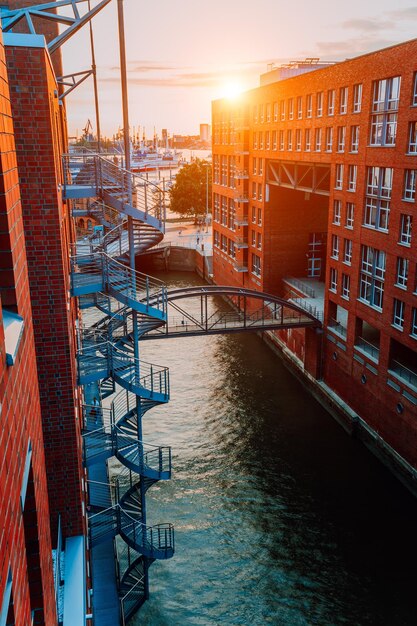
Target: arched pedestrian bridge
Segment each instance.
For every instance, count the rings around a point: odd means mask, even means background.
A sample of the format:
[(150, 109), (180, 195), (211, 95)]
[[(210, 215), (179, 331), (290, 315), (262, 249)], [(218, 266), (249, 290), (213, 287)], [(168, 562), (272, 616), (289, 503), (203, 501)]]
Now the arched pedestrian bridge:
[(180, 289), (168, 290), (166, 295), (167, 307), (167, 319), (165, 323), (143, 335), (141, 339), (151, 339), (184, 336), (194, 336), (204, 334), (216, 334), (251, 331), (276, 330), (300, 327), (320, 327), (321, 323), (312, 313), (308, 312), (296, 304), (285, 300), (279, 297), (249, 289), (226, 286), (195, 286)]

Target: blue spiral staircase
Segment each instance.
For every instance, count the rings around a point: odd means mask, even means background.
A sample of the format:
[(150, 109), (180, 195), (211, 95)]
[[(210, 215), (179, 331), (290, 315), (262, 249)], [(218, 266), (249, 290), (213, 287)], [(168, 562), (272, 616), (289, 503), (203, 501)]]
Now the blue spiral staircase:
[[(79, 385), (84, 387), (84, 415), (83, 450), (85, 467), (89, 470), (105, 465), (110, 457), (116, 457), (124, 470), (111, 477), (105, 469), (106, 480), (89, 480), (89, 527), (91, 548), (113, 540), (117, 555), (118, 587), (122, 624), (126, 623), (149, 596), (148, 569), (153, 560), (171, 558), (174, 553), (174, 530), (171, 524), (146, 525), (146, 493), (157, 481), (171, 479), (171, 449), (147, 444), (142, 439), (142, 421), (147, 411), (169, 400), (169, 373), (166, 367), (144, 362), (139, 357), (138, 340), (145, 334), (165, 324), (167, 317), (167, 297), (165, 285), (129, 267), (129, 258), (148, 250), (163, 239), (165, 212), (163, 191), (155, 184), (122, 168), (114, 157), (86, 153), (68, 155), (64, 159), (65, 183), (64, 196), (73, 202), (73, 216), (95, 221), (101, 226), (92, 232), (80, 230), (70, 260), (72, 296), (78, 297), (82, 315), (79, 328), (77, 360)], [(93, 395), (101, 400), (98, 409), (91, 405)]]

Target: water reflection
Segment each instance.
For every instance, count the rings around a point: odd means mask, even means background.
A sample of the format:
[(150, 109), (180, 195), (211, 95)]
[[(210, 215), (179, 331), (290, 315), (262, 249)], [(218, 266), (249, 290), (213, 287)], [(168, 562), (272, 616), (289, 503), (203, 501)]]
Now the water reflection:
[[(382, 626), (413, 625), (417, 622), (415, 597), (417, 542), (414, 530), (417, 518), (416, 503), (375, 459), (357, 442), (349, 438), (255, 335), (232, 335), (145, 342), (141, 348), (143, 359), (168, 365), (171, 370), (172, 402), (145, 415), (145, 433), (152, 442), (173, 445), (174, 480), (154, 486), (148, 493), (149, 523), (172, 521), (176, 527), (176, 555), (170, 562), (153, 564), (151, 572), (151, 599), (131, 623), (137, 626), (234, 625), (373, 625)], [(191, 275), (168, 275), (173, 284), (190, 284)]]

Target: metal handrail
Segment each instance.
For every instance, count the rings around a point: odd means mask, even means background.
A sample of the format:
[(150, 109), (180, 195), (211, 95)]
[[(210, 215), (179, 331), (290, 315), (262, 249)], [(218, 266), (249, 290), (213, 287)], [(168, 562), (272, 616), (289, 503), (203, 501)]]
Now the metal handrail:
[(316, 295), (315, 290), (301, 281), (296, 278), (292, 277), (286, 277), (284, 280), (300, 290), (303, 293), (308, 296), (315, 299)]
[(355, 340), (354, 347), (361, 349), (368, 354), (370, 354), (374, 359), (378, 360), (379, 356), (379, 348), (366, 340), (362, 337), (361, 336), (357, 336)]
[(391, 358), (390, 362), (389, 369), (402, 378), (408, 381), (412, 385), (417, 387), (417, 372), (410, 369), (405, 366), (397, 361)]

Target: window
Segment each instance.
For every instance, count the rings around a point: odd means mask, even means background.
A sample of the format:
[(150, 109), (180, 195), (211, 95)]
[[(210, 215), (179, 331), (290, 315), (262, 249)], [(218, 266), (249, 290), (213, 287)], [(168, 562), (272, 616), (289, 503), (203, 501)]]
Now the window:
[(333, 207), (333, 224), (340, 225), (341, 221), (341, 207), (342, 205), (341, 200), (334, 200)]
[(323, 92), (319, 92), (316, 96), (316, 115), (317, 117), (321, 117), (323, 113)]
[(294, 118), (294, 98), (290, 98), (288, 101), (288, 110), (289, 120), (293, 120)]
[(416, 338), (417, 338), (417, 308), (414, 308), (414, 306), (412, 310), (411, 329), (411, 335)]
[(219, 232), (216, 230), (215, 229), (213, 234), (214, 240), (214, 245), (215, 247), (219, 247), (219, 240), (220, 242)]
[(312, 94), (308, 94), (306, 100), (306, 116), (307, 118), (311, 118), (312, 116)]
[(266, 105), (266, 122), (270, 122), (271, 120), (271, 105), (272, 104), (268, 103)]
[(358, 153), (359, 139), (359, 126), (351, 126), (350, 147), (350, 152), (354, 153)]
[(252, 273), (259, 277), (261, 274), (261, 258), (257, 255), (252, 253)]
[(281, 101), (280, 102), (280, 117), (281, 121), (285, 121), (285, 101), (283, 100)]
[(408, 153), (411, 154), (416, 154), (417, 152), (417, 122), (411, 122), (409, 125), (409, 136)]
[(233, 240), (229, 240), (229, 256), (231, 256), (231, 258), (235, 259), (236, 257), (235, 243)]
[(404, 323), (404, 313), (405, 307), (404, 302), (398, 299), (394, 298), (393, 303), (393, 315), (392, 322), (394, 326), (403, 331)]
[(409, 264), (409, 260), (401, 257), (397, 257), (397, 261), (396, 286), (407, 289), (407, 282), (408, 276)]
[(221, 158), (221, 185), (226, 186), (227, 186), (228, 178), (227, 173), (228, 175), (227, 160), (227, 156), (222, 155)]
[(336, 235), (332, 235), (332, 242), (331, 257), (337, 260), (339, 257), (339, 237)]
[(403, 200), (408, 201), (415, 201), (416, 183), (417, 174), (417, 170), (411, 169), (406, 169), (405, 172), (404, 179)]
[(350, 275), (346, 274), (342, 274), (342, 294), (341, 294), (343, 298), (349, 300), (350, 294)]
[(344, 152), (345, 148), (346, 127), (342, 126), (337, 128), (337, 151), (340, 152)]
[(265, 134), (265, 149), (268, 150), (270, 149), (270, 131), (266, 131)]
[(251, 244), (254, 248), (256, 244), (256, 233), (253, 229), (251, 232)]
[(229, 203), (228, 224), (228, 228), (232, 230), (235, 230), (235, 212), (236, 214), (235, 208), (235, 204), (233, 200), (229, 198)]
[(227, 226), (227, 212), (228, 214), (227, 206), (228, 198), (222, 195), (221, 200), (221, 223), (223, 226)]
[(260, 104), (259, 107), (259, 119), (260, 123), (263, 123), (264, 121), (264, 104)]
[(343, 164), (336, 164), (335, 185), (335, 189), (342, 189), (343, 187), (343, 182), (344, 168)]
[(348, 88), (343, 86), (340, 90), (339, 95), (339, 113), (342, 114), (346, 114), (347, 112), (348, 96)]
[(400, 223), (400, 230), (399, 243), (403, 245), (410, 246), (411, 244), (412, 220), (412, 216), (405, 214), (401, 214)]
[(262, 150), (264, 149), (264, 134), (263, 132), (259, 132), (259, 149)]
[(356, 191), (357, 177), (357, 166), (355, 165), (349, 165), (348, 172), (348, 190), (351, 191)]
[(401, 77), (395, 77), (393, 78), (381, 80), (374, 83), (371, 123), (371, 136), (370, 141), (371, 145), (375, 145), (386, 146), (395, 145), (397, 126), (397, 114), (399, 101)]
[(302, 138), (301, 129), (296, 129), (296, 151), (301, 151), (301, 146)]
[(411, 102), (412, 106), (417, 106), (417, 72), (415, 72), (414, 76), (413, 87), (412, 100)]
[(215, 193), (214, 196), (214, 203), (213, 201), (214, 207), (214, 221), (219, 222), (220, 220), (220, 198), (219, 194)]
[(213, 160), (213, 179), (214, 184), (220, 184), (220, 164), (219, 155), (214, 155)]
[(353, 248), (352, 240), (348, 239), (344, 239), (344, 253), (343, 262), (346, 264), (350, 265), (352, 260), (352, 246)]
[(297, 97), (297, 119), (302, 119), (302, 96), (298, 96), (300, 97)]
[(290, 129), (288, 130), (287, 131), (287, 150), (290, 151), (292, 150), (292, 130)]
[(256, 200), (257, 196), (257, 183), (253, 181), (252, 184), (252, 199)]
[(335, 90), (329, 90), (327, 96), (327, 112), (328, 116), (332, 116), (334, 115), (335, 97)]
[(262, 245), (262, 235), (261, 233), (257, 233), (257, 245), (258, 249), (261, 249)]
[(252, 206), (252, 223), (256, 223), (256, 207)]
[(330, 268), (330, 280), (329, 289), (334, 292), (338, 291), (337, 290), (337, 269), (333, 268)]
[(379, 230), (388, 231), (389, 221), (390, 202), (392, 185), (393, 168), (369, 167), (368, 171), (366, 195), (366, 201), (364, 219), (364, 225)]
[(278, 102), (274, 102), (273, 107), (273, 118), (274, 122), (277, 122), (278, 120), (278, 110), (279, 112)]
[(263, 165), (264, 159), (260, 158), (259, 159), (259, 175), (262, 176), (263, 174)]
[(258, 147), (258, 134), (259, 133), (255, 132), (253, 134), (253, 148), (255, 151)]
[(6, 583), (2, 598), (0, 598), (2, 603), (0, 606), (0, 625), (5, 626), (15, 624), (15, 619), (13, 597), (13, 586), (12, 573), (10, 567), (9, 568)]
[(308, 153), (311, 149), (311, 131), (308, 127), (306, 130), (305, 128), (305, 151), (308, 151)]
[(277, 131), (275, 130), (273, 131), (272, 132), (272, 150), (276, 151), (277, 149)]
[(358, 114), (361, 110), (362, 94), (362, 84), (355, 84), (353, 90), (353, 112)]
[(362, 246), (362, 255), (360, 279), (360, 286), (359, 299), (372, 306), (381, 310), (383, 305), (383, 299), (386, 259), (385, 252), (366, 246)]
[(227, 253), (228, 249), (228, 240), (226, 236), (222, 234), (221, 237), (221, 249), (222, 251)]
[(348, 228), (353, 228), (354, 214), (354, 203), (348, 202), (346, 204), (346, 216), (345, 227)]
[(327, 127), (326, 130), (326, 152), (330, 152), (332, 151), (333, 135), (333, 127)]
[(283, 151), (285, 146), (284, 145), (284, 132), (285, 131), (281, 130), (279, 132), (279, 137), (280, 151)]
[(257, 159), (255, 156), (253, 159), (253, 167), (252, 171), (253, 175), (257, 175)]
[(258, 186), (258, 200), (261, 201), (262, 201), (263, 194), (263, 190), (262, 183), (259, 183)]
[(316, 152), (320, 152), (321, 150), (321, 128), (316, 128), (315, 131), (315, 150)]
[(258, 225), (261, 226), (262, 224), (262, 212), (261, 208), (258, 208)]

